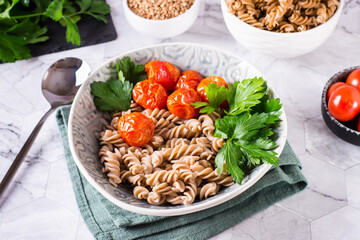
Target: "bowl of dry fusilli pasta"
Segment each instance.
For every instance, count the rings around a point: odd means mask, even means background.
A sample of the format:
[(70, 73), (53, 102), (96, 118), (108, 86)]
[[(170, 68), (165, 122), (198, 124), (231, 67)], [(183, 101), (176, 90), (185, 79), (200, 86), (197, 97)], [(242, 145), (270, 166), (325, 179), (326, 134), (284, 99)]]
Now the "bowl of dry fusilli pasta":
[(339, 20), (344, 3), (344, 0), (221, 0), (221, 6), (224, 19), (227, 27), (234, 38), (246, 48), (268, 55), (280, 58), (286, 58), (299, 56), (311, 52), (325, 42), (326, 40), (334, 30)]
[[(142, 214), (164, 216), (173, 216), (191, 213), (215, 206), (233, 198), (245, 191), (254, 184), (273, 166), (264, 162), (248, 170), (240, 185), (236, 184), (231, 176), (225, 171), (220, 173), (216, 169), (214, 158), (224, 144), (224, 139), (214, 136), (214, 122), (222, 116), (215, 112), (209, 114), (201, 114), (194, 118), (185, 120), (175, 116), (168, 109), (145, 109), (134, 101), (131, 102), (130, 107), (126, 112), (116, 111), (100, 111), (94, 103), (92, 84), (96, 82), (105, 82), (118, 73), (114, 65), (125, 56), (129, 56), (136, 64), (145, 64), (157, 59), (170, 62), (182, 70), (192, 69), (199, 72), (204, 76), (221, 76), (230, 84), (237, 80), (263, 76), (256, 68), (240, 57), (211, 47), (186, 43), (172, 43), (153, 46), (128, 52), (106, 62), (91, 74), (88, 79), (80, 88), (75, 98), (70, 112), (68, 134), (71, 153), (80, 171), (94, 188), (116, 205), (127, 210)], [(132, 113), (141, 113), (154, 122), (154, 134), (146, 145), (141, 147), (129, 146), (121, 134), (119, 127), (122, 117)], [(274, 154), (280, 155), (285, 144), (287, 132), (287, 123), (283, 108), (279, 104), (279, 123), (272, 129), (276, 136), (274, 140)], [(273, 98), (279, 97), (267, 81), (267, 87), (266, 93)]]

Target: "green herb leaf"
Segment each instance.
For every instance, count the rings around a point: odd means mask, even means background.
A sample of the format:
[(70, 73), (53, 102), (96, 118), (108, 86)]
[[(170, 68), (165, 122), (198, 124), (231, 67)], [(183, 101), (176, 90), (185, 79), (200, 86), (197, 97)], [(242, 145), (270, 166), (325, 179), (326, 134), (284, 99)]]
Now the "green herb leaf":
[(117, 66), (118, 72), (122, 72), (125, 79), (135, 85), (138, 82), (146, 79), (147, 77), (147, 73), (146, 73), (144, 65), (136, 65), (128, 55), (117, 62)]
[(205, 89), (206, 95), (209, 101), (209, 103), (203, 102), (197, 102), (190, 104), (196, 107), (195, 108), (203, 107), (200, 111), (200, 113), (205, 113), (210, 114), (214, 111), (216, 111), (220, 113), (220, 107), (219, 107), (226, 99), (227, 101), (228, 93), (228, 89), (223, 86), (219, 86), (214, 83), (208, 84), (210, 85), (205, 86)]
[(236, 85), (236, 92), (234, 98), (230, 101), (229, 110), (227, 113), (229, 115), (238, 115), (245, 111), (249, 111), (250, 108), (260, 103), (260, 99), (264, 96), (264, 91), (266, 90), (265, 86), (266, 86), (264, 81), (261, 76), (260, 78), (255, 77), (251, 79), (246, 79), (242, 81)]
[(45, 15), (46, 16), (50, 18), (55, 21), (59, 21), (62, 18), (63, 14), (63, 0), (55, 0), (51, 2), (46, 10)]
[(0, 59), (5, 62), (15, 62), (15, 60), (27, 59), (31, 56), (30, 51), (25, 45), (27, 43), (25, 38), (20, 36), (16, 36), (4, 34), (0, 34)]
[(82, 18), (79, 16), (73, 16), (71, 17), (63, 16), (60, 22), (65, 28), (66, 26), (66, 39), (67, 41), (72, 43), (72, 44), (80, 46), (81, 42), (81, 40), (78, 29), (77, 25), (76, 23)]
[(90, 88), (91, 86), (91, 92), (94, 96), (94, 102), (97, 107), (102, 110), (107, 110), (111, 111), (115, 110), (124, 111), (128, 110), (130, 107), (131, 99), (131, 95), (133, 86), (130, 82), (126, 81), (124, 83), (118, 79), (116, 80), (112, 79), (107, 82), (95, 82), (91, 83)]
[(226, 171), (231, 174), (231, 175), (235, 181), (239, 184), (241, 184), (244, 174), (243, 170), (239, 167), (240, 163), (240, 161), (242, 158), (242, 153), (239, 147), (238, 147), (230, 140), (228, 140), (225, 145), (221, 148), (217, 155), (215, 159), (215, 162), (217, 166), (218, 173), (221, 174), (223, 170), (224, 165), (225, 165)]
[(214, 136), (225, 139), (229, 139), (230, 138), (234, 135), (234, 131), (237, 124), (238, 118), (239, 117), (233, 116), (223, 116), (225, 117), (216, 119), (215, 124), (215, 128)]

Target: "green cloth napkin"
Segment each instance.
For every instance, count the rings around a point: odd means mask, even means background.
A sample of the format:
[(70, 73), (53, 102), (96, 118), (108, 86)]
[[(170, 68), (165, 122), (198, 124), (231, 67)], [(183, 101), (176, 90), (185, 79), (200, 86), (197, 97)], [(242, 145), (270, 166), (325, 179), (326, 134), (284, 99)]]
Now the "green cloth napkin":
[(301, 164), (287, 142), (279, 161), (279, 167), (274, 167), (254, 185), (248, 190), (236, 197), (224, 203), (212, 208), (182, 216), (168, 217), (150, 216), (133, 213), (116, 206), (106, 199), (89, 184), (76, 167), (69, 149), (67, 133), (67, 128), (70, 106), (65, 106), (58, 109), (56, 115), (57, 123), (62, 137), (67, 164), (74, 190), (76, 199), (83, 218), (89, 229), (96, 239), (103, 240), (117, 239), (121, 240), (130, 239), (187, 239), (196, 240), (205, 239), (215, 235), (236, 224), (255, 213), (260, 211), (279, 201), (296, 193), (304, 189), (307, 185), (307, 181), (301, 172)]

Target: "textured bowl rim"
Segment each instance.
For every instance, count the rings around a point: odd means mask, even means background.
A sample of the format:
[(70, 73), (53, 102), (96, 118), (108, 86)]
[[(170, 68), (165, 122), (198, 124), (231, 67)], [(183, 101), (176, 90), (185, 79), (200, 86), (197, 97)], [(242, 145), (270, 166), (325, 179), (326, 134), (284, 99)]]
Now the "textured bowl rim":
[(360, 66), (352, 66), (354, 67), (350, 67), (338, 72), (331, 77), (326, 83), (323, 89), (322, 94), (321, 100), (323, 108), (325, 109), (326, 113), (331, 120), (335, 123), (341, 128), (345, 129), (348, 132), (354, 133), (360, 137), (360, 132), (348, 127), (344, 125), (330, 114), (329, 110), (327, 106), (327, 102), (326, 98), (327, 92), (330, 87), (333, 83), (332, 83), (334, 78), (343, 73), (351, 70), (360, 69)]
[(194, 0), (194, 2), (192, 6), (187, 10), (183, 13), (175, 17), (167, 19), (160, 20), (150, 19), (144, 18), (136, 14), (129, 8), (128, 4), (128, 0), (122, 0), (123, 4), (124, 11), (126, 11), (131, 15), (136, 18), (140, 20), (138, 21), (142, 21), (150, 23), (171, 23), (172, 21), (181, 20), (180, 18), (183, 18), (190, 14), (192, 14), (188, 12), (196, 11), (194, 6), (200, 4), (200, 1), (202, 0)]
[[(158, 216), (175, 216), (187, 214), (207, 209), (216, 206), (233, 198), (244, 192), (252, 186), (268, 172), (272, 166), (272, 165), (265, 163), (261, 171), (251, 179), (242, 185), (238, 185), (239, 189), (236, 191), (229, 192), (220, 196), (213, 201), (205, 202), (202, 206), (189, 204), (183, 208), (173, 209), (155, 209), (139, 207), (122, 202), (113, 196), (104, 189), (90, 176), (85, 168), (80, 161), (76, 153), (74, 145), (72, 121), (75, 111), (73, 107), (79, 100), (81, 94), (85, 91), (84, 83), (80, 88), (74, 99), (69, 115), (68, 130), (68, 138), (70, 149), (73, 159), (81, 173), (91, 185), (107, 199), (116, 205), (126, 210), (140, 214)], [(265, 80), (266, 78), (262, 73), (248, 61), (230, 52), (225, 51), (221, 49), (205, 45), (182, 42), (177, 42), (173, 43), (166, 43), (147, 46), (125, 52), (107, 60), (93, 71), (86, 81), (88, 81), (92, 75), (100, 69), (106, 67), (110, 62), (114, 61), (120, 57), (125, 56), (132, 52), (141, 51), (151, 48), (171, 46), (174, 45), (195, 46), (214, 50), (234, 57), (245, 62), (262, 75)], [(279, 137), (279, 146), (274, 150), (278, 153), (278, 157), (281, 155), (287, 139), (287, 121), (284, 107), (282, 107), (282, 112), (281, 116), (283, 127), (282, 133)], [(279, 97), (279, 96), (273, 87), (267, 82), (269, 88), (275, 97)]]
[(222, 8), (225, 8), (223, 12), (223, 14), (227, 14), (232, 18), (237, 20), (242, 24), (248, 28), (251, 29), (256, 32), (275, 36), (293, 37), (296, 37), (300, 35), (304, 35), (311, 34), (316, 31), (320, 29), (324, 28), (324, 26), (331, 24), (331, 22), (335, 21), (335, 19), (337, 15), (341, 15), (345, 0), (340, 0), (340, 5), (333, 16), (324, 23), (318, 26), (302, 32), (287, 33), (283, 33), (275, 32), (263, 29), (257, 28), (248, 24), (229, 12), (230, 10), (225, 2), (225, 0), (221, 0), (221, 4)]

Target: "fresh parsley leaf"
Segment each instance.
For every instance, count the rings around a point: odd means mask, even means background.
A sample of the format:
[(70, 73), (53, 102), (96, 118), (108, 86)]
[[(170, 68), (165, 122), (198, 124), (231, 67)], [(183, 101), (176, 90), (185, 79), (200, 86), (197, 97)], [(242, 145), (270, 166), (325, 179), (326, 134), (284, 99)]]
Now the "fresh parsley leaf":
[(55, 21), (59, 21), (62, 18), (63, 14), (63, 0), (55, 0), (51, 2), (46, 10), (45, 15), (46, 16), (50, 18)]
[(127, 56), (117, 61), (117, 68), (119, 73), (121, 70), (126, 80), (130, 81), (134, 86), (137, 82), (145, 80), (147, 77), (147, 73), (146, 73), (144, 65), (137, 65), (133, 62), (129, 56)]
[(261, 140), (256, 142), (239, 144), (238, 145), (243, 153), (246, 157), (248, 161), (247, 166), (251, 168), (251, 165), (258, 165), (262, 162), (266, 162), (273, 165), (278, 166), (278, 160), (276, 152), (261, 148), (263, 147)]
[(264, 96), (265, 87), (266, 85), (262, 77), (259, 78), (255, 77), (251, 79), (246, 79), (237, 84), (236, 85), (236, 91), (234, 97), (229, 104), (229, 111), (226, 113), (229, 115), (238, 115), (245, 111), (249, 111), (250, 108), (260, 103), (260, 99)]
[(15, 60), (27, 59), (31, 56), (30, 51), (26, 46), (26, 42), (27, 43), (25, 38), (20, 36), (16, 36), (5, 34), (1, 34), (0, 32), (0, 59), (5, 62), (15, 62)]
[(244, 173), (242, 169), (241, 169), (239, 165), (240, 163), (240, 159), (242, 159), (242, 154), (243, 154), (239, 148), (230, 140), (228, 140), (225, 145), (221, 148), (217, 155), (215, 159), (215, 162), (217, 166), (218, 173), (221, 174), (225, 164), (226, 171), (231, 174), (231, 175), (235, 181), (239, 184), (241, 184), (242, 180), (244, 177)]
[(234, 131), (237, 124), (238, 118), (237, 116), (225, 116), (222, 118), (218, 118), (215, 122), (215, 129), (214, 136), (217, 137), (225, 139), (229, 139), (234, 135)]
[(234, 84), (229, 84), (228, 94), (227, 99), (229, 105), (233, 104), (234, 100), (235, 100), (235, 96), (237, 87), (240, 82), (241, 81), (238, 81), (234, 82)]
[(107, 82), (95, 82), (91, 83), (90, 88), (91, 86), (91, 92), (94, 96), (94, 102), (97, 107), (102, 110), (106, 110), (110, 111), (114, 110), (125, 111), (130, 108), (131, 99), (131, 95), (133, 86), (130, 82), (126, 81), (123, 82), (118, 79), (116, 80), (112, 79)]
[(219, 107), (226, 99), (227, 101), (228, 93), (228, 89), (223, 86), (219, 86), (214, 83), (212, 83), (206, 86), (205, 85), (205, 89), (206, 95), (209, 101), (209, 103), (203, 102), (199, 102), (191, 103), (191, 105), (195, 106), (195, 108), (203, 107), (200, 111), (200, 113), (205, 113), (210, 114), (214, 111), (216, 111), (220, 113), (220, 107)]
[(73, 16), (71, 17), (63, 16), (61, 20), (63, 20), (62, 22), (64, 27), (66, 27), (66, 39), (67, 41), (72, 43), (72, 44), (80, 46), (81, 40), (77, 25), (76, 23), (82, 18), (79, 16)]

